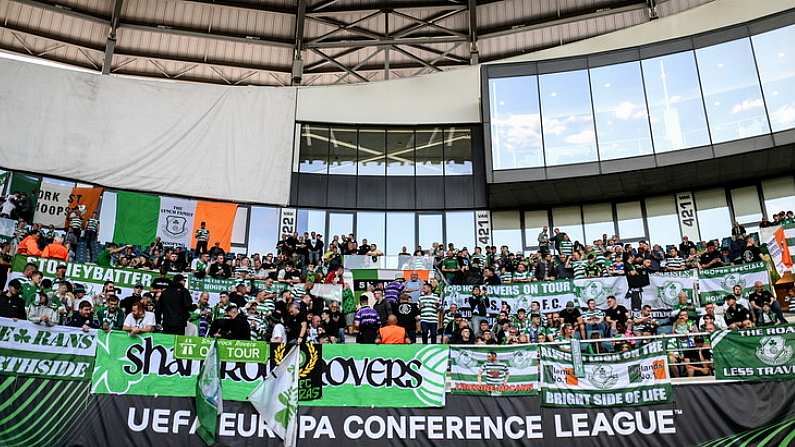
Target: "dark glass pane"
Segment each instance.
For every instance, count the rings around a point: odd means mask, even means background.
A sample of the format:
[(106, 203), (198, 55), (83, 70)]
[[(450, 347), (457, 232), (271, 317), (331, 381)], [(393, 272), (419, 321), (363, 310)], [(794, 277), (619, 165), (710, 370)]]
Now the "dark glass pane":
[(445, 135), (444, 155), (445, 159), (445, 175), (472, 175), (472, 158), (471, 129), (451, 128), (446, 130)]
[(301, 128), (300, 144), (299, 148), (299, 172), (306, 173), (326, 173), (328, 165), (328, 152), (329, 130), (327, 127), (320, 127), (307, 124), (303, 124)]
[(416, 175), (421, 176), (443, 176), (443, 152), (442, 148), (443, 142), (443, 128), (433, 128), (431, 129), (418, 129), (416, 132)]
[(329, 169), (329, 174), (348, 175), (356, 175), (357, 145), (358, 141), (356, 128), (334, 128), (330, 128)]
[(387, 175), (392, 176), (414, 176), (414, 134), (413, 130), (387, 130)]
[(358, 164), (358, 175), (364, 175), (383, 176), (385, 173), (385, 130), (381, 129), (359, 129)]

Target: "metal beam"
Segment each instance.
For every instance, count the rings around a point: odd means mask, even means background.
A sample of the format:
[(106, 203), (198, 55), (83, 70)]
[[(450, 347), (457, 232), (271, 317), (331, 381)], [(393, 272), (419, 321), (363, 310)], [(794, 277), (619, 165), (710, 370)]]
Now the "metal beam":
[(441, 56), (445, 59), (463, 64), (468, 64), (469, 60), (455, 55), (449, 54), (449, 50), (443, 51), (430, 47), (419, 45), (405, 45), (405, 46), (434, 54), (438, 56)]
[[(444, 27), (433, 22), (424, 20), (396, 11), (392, 11), (391, 13), (411, 21), (424, 25), (425, 27), (429, 27), (437, 29), (445, 33), (456, 36), (465, 37), (467, 36), (467, 34)], [(474, 2), (474, 0), (469, 0), (470, 2)]]
[(344, 30), (367, 37), (376, 38), (383, 37), (379, 34), (354, 25), (361, 23), (381, 14), (382, 12), (378, 11), (360, 18), (353, 22), (348, 23), (329, 18), (317, 17), (308, 17), (309, 19), (328, 26), (334, 26), (336, 28), (320, 36), (307, 41), (307, 43), (312, 43), (324, 40), (332, 35)]
[(88, 12), (82, 11), (78, 9), (60, 4), (55, 2), (47, 2), (35, 0), (9, 0), (16, 3), (25, 5), (44, 10), (53, 12), (103, 25), (108, 25), (111, 23), (107, 18), (98, 16)]
[(303, 72), (303, 62), (302, 57), (306, 4), (306, 0), (298, 0), (295, 24), (294, 41), (295, 39), (293, 55), (292, 70), (291, 85), (300, 85), (301, 83)]
[(369, 80), (354, 71), (346, 66), (317, 49), (311, 47), (309, 50), (321, 57), (329, 61), (333, 65), (341, 69), (360, 80), (364, 82), (369, 82)]
[(394, 44), (391, 48), (407, 57), (416, 61), (420, 63), (426, 67), (439, 72), (443, 71), (443, 70), (415, 55), (395, 45)]
[[(339, 52), (333, 55), (328, 55), (331, 57), (336, 59), (356, 52), (361, 50), (363, 48), (350, 48)], [(304, 67), (304, 71), (308, 72), (318, 67), (325, 65), (329, 63), (327, 59), (323, 59), (315, 62)]]
[(423, 44), (432, 44), (458, 42), (465, 42), (469, 39), (465, 38), (450, 36), (430, 36), (428, 37), (391, 38), (379, 40), (341, 40), (318, 42), (311, 45), (307, 44), (307, 48), (356, 48), (376, 46)]
[(342, 6), (334, 8), (324, 6), (325, 2), (321, 2), (318, 6), (314, 6), (308, 9), (307, 14), (313, 16), (349, 15), (355, 13), (370, 13), (376, 11), (414, 11), (435, 12), (458, 8), (462, 8), (466, 9), (466, 1), (422, 1), (414, 2), (398, 1), (396, 2), (382, 2), (365, 6)]
[[(358, 70), (368, 61), (383, 51), (383, 49), (378, 49), (366, 57), (351, 69), (354, 72)], [(350, 73), (346, 72), (333, 83), (337, 84), (346, 78)]]
[(230, 34), (214, 32), (210, 33), (196, 28), (182, 27), (163, 25), (156, 25), (148, 23), (131, 23), (127, 20), (119, 24), (119, 28), (146, 32), (168, 34), (205, 39), (227, 41), (237, 43), (259, 45), (274, 47), (294, 49), (294, 41), (268, 39), (255, 36)]
[(506, 25), (489, 29), (480, 30), (479, 35), (480, 40), (500, 37), (533, 30), (557, 26), (599, 17), (623, 13), (648, 8), (645, 0), (626, 0), (615, 3), (615, 6), (601, 5), (598, 7), (590, 7), (586, 9), (580, 9), (561, 14), (560, 18), (555, 14), (523, 22)]
[(477, 65), (479, 61), (479, 53), (477, 41), (478, 40), (477, 25), (477, 0), (468, 0), (469, 37), (470, 51), (470, 65)]
[(275, 4), (250, 3), (227, 0), (181, 0), (181, 2), (192, 3), (217, 7), (254, 12), (261, 12), (273, 14), (286, 15), (291, 16), (295, 15), (295, 9), (290, 8)]
[(111, 18), (110, 27), (107, 38), (102, 67), (102, 74), (108, 75), (111, 69), (116, 43), (116, 33), (124, 0), (113, 0), (113, 10)]

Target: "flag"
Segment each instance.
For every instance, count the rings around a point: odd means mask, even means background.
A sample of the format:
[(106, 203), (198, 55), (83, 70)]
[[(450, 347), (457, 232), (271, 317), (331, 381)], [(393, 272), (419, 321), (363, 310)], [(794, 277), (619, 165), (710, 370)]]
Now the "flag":
[(103, 187), (77, 187), (73, 188), (69, 197), (69, 208), (78, 208), (80, 215), (84, 222), (93, 215), (94, 212), (98, 209), (101, 196), (103, 191)]
[(270, 429), (278, 436), (284, 440), (285, 447), (292, 447), (296, 445), (298, 402), (298, 386), (300, 349), (294, 345), (290, 351), (272, 372), (270, 377), (263, 381), (251, 394), (248, 399), (263, 418)]
[(195, 403), (198, 420), (197, 435), (208, 445), (213, 445), (216, 441), (218, 429), (218, 417), (223, 411), (223, 402), (221, 384), (219, 375), (220, 369), (220, 361), (218, 355), (215, 341), (213, 341), (208, 351), (207, 357), (200, 369), (196, 387), (196, 399)]
[(195, 231), (199, 226), (201, 221), (206, 221), (210, 234), (210, 246), (219, 241), (221, 247), (228, 251), (231, 247), (231, 241), (237, 205), (232, 203), (200, 201), (132, 192), (104, 192), (100, 220), (101, 224), (99, 238), (101, 242), (111, 241), (116, 243), (146, 246), (158, 237), (167, 245), (178, 245), (186, 247), (195, 247)]
[(41, 184), (41, 179), (40, 177), (14, 172), (11, 177), (10, 186), (8, 190), (9, 193), (23, 193), (27, 194), (28, 200), (30, 206), (26, 207), (24, 211), (18, 210), (20, 217), (24, 219), (28, 222), (32, 222), (33, 217), (33, 213), (35, 209)]
[(57, 228), (64, 228), (71, 193), (75, 186), (74, 182), (68, 182), (49, 179), (45, 178), (41, 183), (35, 208), (34, 218), (33, 222), (40, 225), (47, 227), (51, 225)]

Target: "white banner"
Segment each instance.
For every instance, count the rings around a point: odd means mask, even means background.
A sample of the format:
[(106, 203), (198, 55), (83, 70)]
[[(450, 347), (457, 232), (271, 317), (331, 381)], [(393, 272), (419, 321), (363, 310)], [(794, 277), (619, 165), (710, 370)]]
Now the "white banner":
[(642, 304), (651, 306), (653, 310), (662, 310), (667, 311), (672, 309), (678, 302), (678, 294), (683, 291), (686, 292), (690, 301), (697, 305), (699, 304), (695, 298), (695, 286), (698, 280), (697, 269), (679, 272), (656, 273), (649, 275), (650, 285), (643, 288), (642, 295)]
[(196, 201), (192, 200), (169, 197), (164, 196), (160, 198), (160, 211), (158, 220), (157, 235), (163, 243), (168, 244), (180, 245), (186, 247), (190, 246), (192, 235), (196, 205)]
[(491, 218), (489, 210), (475, 210), (475, 217), (476, 239), (476, 246), (487, 246), (492, 245), (491, 228)]
[(34, 223), (40, 224), (46, 227), (52, 225), (56, 228), (64, 228), (66, 216), (66, 212), (68, 208), (70, 195), (74, 186), (60, 183), (51, 183), (44, 180), (41, 185), (34, 215)]
[(780, 276), (787, 272), (791, 272), (793, 269), (792, 257), (795, 252), (795, 224), (789, 223), (787, 224), (760, 228), (760, 242), (767, 245), (768, 251)]
[(699, 278), (699, 297), (701, 306), (711, 303), (723, 305), (725, 296), (732, 294), (735, 285), (741, 286), (743, 295), (746, 296), (753, 291), (753, 286), (756, 281), (762, 282), (766, 289), (772, 292), (771, 282), (766, 263), (762, 262), (710, 269), (701, 271)]
[(294, 234), (297, 230), (297, 213), (296, 209), (292, 208), (282, 208), (280, 213), (279, 230), (279, 238), (286, 234)]
[(684, 192), (676, 194), (676, 207), (682, 236), (686, 236), (692, 241), (700, 241), (700, 235), (698, 223), (696, 216), (696, 211), (695, 204), (692, 192)]
[(587, 300), (594, 299), (598, 308), (603, 309), (607, 309), (607, 296), (614, 296), (618, 304), (624, 306), (628, 309), (631, 309), (631, 303), (626, 297), (628, 289), (628, 284), (625, 276), (617, 276), (613, 277), (604, 277), (581, 279), (573, 280), (578, 298), (580, 307), (587, 307)]

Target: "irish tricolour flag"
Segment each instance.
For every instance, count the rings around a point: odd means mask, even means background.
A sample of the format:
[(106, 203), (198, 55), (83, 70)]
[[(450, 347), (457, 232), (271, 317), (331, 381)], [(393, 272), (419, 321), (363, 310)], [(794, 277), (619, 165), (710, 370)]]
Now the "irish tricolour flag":
[(210, 234), (209, 246), (220, 241), (221, 247), (229, 251), (237, 207), (234, 203), (202, 201), (131, 192), (105, 192), (102, 202), (100, 236), (100, 241), (110, 241), (121, 244), (148, 245), (158, 236), (166, 244), (195, 247), (195, 230), (199, 228), (201, 222), (205, 221)]

